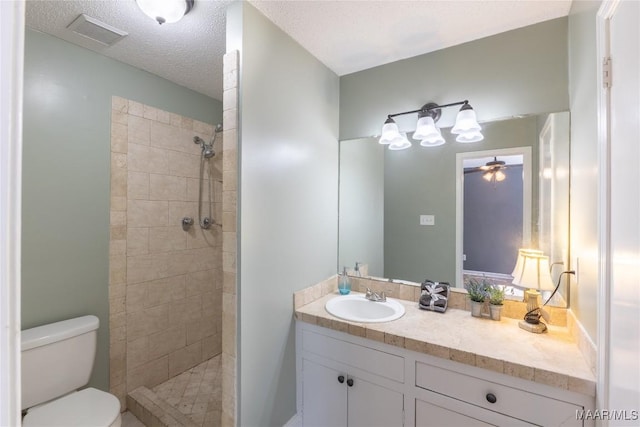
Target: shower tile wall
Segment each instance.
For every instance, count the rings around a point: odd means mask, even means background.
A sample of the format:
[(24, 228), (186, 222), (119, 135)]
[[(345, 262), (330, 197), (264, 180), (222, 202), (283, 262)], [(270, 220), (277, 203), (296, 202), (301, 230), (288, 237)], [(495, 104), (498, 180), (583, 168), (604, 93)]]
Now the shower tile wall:
[[(222, 229), (217, 225), (205, 231), (198, 226), (198, 208), (200, 147), (192, 142), (195, 135), (209, 142), (214, 132), (211, 125), (118, 97), (113, 97), (111, 131), (111, 229), (110, 252), (110, 389), (124, 405), (126, 394), (140, 386), (152, 387), (222, 352)], [(215, 194), (213, 217), (220, 223), (222, 218), (222, 134), (218, 134), (214, 148), (217, 154), (210, 162)], [(184, 216), (194, 217), (194, 225), (187, 231), (182, 230), (181, 221)], [(208, 214), (207, 180), (204, 187), (203, 215)]]

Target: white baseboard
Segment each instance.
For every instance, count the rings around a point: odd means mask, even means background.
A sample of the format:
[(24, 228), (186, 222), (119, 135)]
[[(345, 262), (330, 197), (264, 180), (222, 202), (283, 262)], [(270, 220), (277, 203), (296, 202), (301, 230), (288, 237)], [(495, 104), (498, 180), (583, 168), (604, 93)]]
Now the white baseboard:
[(297, 414), (296, 414), (282, 427), (302, 427), (302, 418)]

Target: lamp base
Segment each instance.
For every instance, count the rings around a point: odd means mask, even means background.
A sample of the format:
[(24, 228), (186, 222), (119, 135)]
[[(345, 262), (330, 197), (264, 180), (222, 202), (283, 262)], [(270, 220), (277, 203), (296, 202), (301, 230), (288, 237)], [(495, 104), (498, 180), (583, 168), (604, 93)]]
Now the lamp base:
[(528, 323), (525, 321), (520, 321), (519, 323), (519, 327), (529, 332), (536, 333), (540, 334), (545, 332), (547, 329), (546, 325), (544, 323), (532, 324)]

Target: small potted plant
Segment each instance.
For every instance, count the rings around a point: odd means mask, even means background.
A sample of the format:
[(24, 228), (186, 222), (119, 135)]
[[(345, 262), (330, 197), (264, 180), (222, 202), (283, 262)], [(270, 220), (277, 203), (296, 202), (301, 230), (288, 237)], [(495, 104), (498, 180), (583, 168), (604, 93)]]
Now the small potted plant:
[(503, 286), (496, 285), (492, 285), (488, 287), (488, 294), (489, 300), (490, 318), (493, 320), (501, 320), (501, 312), (503, 307), (504, 297), (505, 291)]
[(484, 305), (485, 300), (487, 296), (487, 286), (484, 279), (480, 280), (472, 278), (464, 285), (467, 291), (471, 302), (471, 312), (472, 316), (477, 317), (482, 317), (482, 309)]

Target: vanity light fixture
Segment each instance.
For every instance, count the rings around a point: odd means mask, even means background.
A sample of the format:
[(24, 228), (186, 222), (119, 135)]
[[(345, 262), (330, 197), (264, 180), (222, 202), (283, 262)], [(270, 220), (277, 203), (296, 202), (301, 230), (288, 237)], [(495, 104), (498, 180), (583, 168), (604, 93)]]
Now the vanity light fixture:
[(194, 0), (135, 0), (141, 10), (148, 16), (159, 24), (161, 25), (165, 23), (173, 23), (177, 22), (193, 8), (194, 4)]
[(467, 99), (463, 101), (441, 105), (431, 102), (424, 105), (419, 109), (400, 113), (390, 114), (384, 124), (379, 142), (381, 144), (389, 145), (389, 149), (394, 150), (409, 148), (412, 145), (404, 135), (406, 141), (401, 144), (399, 142), (403, 137), (400, 133), (398, 127), (393, 118), (398, 116), (417, 113), (418, 115), (418, 121), (412, 139), (421, 141), (420, 145), (424, 147), (435, 147), (446, 143), (440, 131), (436, 124), (441, 115), (441, 109), (448, 107), (462, 105), (462, 106), (456, 118), (456, 122), (454, 126), (451, 130), (452, 134), (457, 135), (456, 141), (463, 143), (467, 143), (478, 142), (484, 139), (481, 132), (481, 128), (477, 121), (475, 113)]

